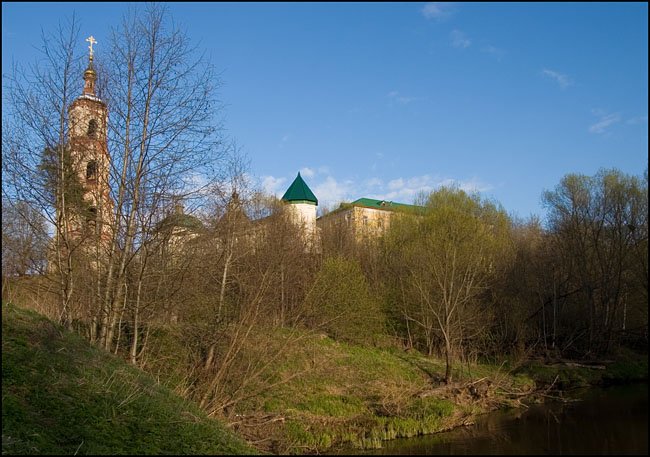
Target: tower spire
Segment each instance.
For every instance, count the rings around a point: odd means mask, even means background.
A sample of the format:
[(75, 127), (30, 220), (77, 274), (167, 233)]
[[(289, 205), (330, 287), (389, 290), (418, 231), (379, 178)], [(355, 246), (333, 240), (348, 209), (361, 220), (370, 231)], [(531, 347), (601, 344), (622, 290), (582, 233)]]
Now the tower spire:
[(93, 45), (98, 43), (92, 35), (84, 40), (89, 42), (89, 61), (88, 66), (84, 73), (84, 78), (85, 82), (83, 92), (84, 95), (88, 95), (95, 96), (95, 89), (96, 73), (93, 66), (93, 62), (94, 54)]

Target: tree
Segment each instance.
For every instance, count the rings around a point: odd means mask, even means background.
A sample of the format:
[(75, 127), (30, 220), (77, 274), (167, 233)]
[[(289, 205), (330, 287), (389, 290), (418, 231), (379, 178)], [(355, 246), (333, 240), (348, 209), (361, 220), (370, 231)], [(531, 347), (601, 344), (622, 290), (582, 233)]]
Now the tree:
[[(54, 229), (55, 253), (52, 258), (60, 285), (60, 321), (83, 319), (90, 339), (107, 349), (115, 348), (117, 325), (123, 316), (131, 321), (134, 345), (142, 323), (140, 309), (145, 282), (150, 279), (148, 258), (155, 250), (159, 217), (172, 197), (180, 197), (186, 201), (201, 200), (210, 185), (220, 178), (218, 168), (226, 147), (220, 132), (219, 103), (215, 95), (220, 81), (205, 58), (191, 46), (187, 34), (173, 25), (162, 5), (147, 5), (143, 11), (134, 11), (126, 15), (121, 25), (113, 30), (92, 64), (97, 77), (97, 93), (91, 95), (102, 99), (110, 113), (106, 143), (110, 161), (110, 207), (101, 222), (108, 228), (87, 245), (87, 236), (70, 235), (69, 220), (87, 218), (74, 203), (74, 183), (69, 179), (71, 168), (77, 172), (78, 166), (71, 157), (69, 106), (81, 91), (83, 67), (88, 61), (86, 57), (77, 55), (79, 24), (74, 20), (60, 27), (55, 37), (44, 36), (43, 52), (46, 59), (25, 70), (17, 67), (7, 85), (7, 108), (3, 116), (3, 179), (3, 193), (13, 200), (23, 200), (40, 209)], [(98, 134), (98, 123), (91, 123), (87, 135)], [(93, 174), (96, 169), (90, 166), (88, 173)]]
[(29, 274), (42, 274), (45, 270), (47, 255), (48, 240), (44, 216), (27, 202), (21, 201), (13, 202), (8, 199), (3, 199), (2, 206), (2, 270), (3, 278), (18, 276), (25, 276)]
[[(549, 211), (548, 218), (549, 229), (565, 263), (570, 265), (572, 283), (579, 290), (576, 304), (587, 318), (584, 325), (587, 340), (584, 348), (587, 353), (593, 355), (605, 353), (609, 350), (616, 330), (626, 326), (628, 298), (640, 290), (645, 290), (645, 306), (647, 310), (647, 177), (645, 186), (638, 177), (626, 175), (615, 169), (609, 170), (602, 169), (593, 177), (577, 174), (566, 175), (554, 190), (544, 192), (543, 199)], [(642, 308), (644, 302), (637, 302)]]
[[(124, 17), (121, 27), (113, 30), (106, 66), (107, 92), (106, 96), (111, 114), (109, 126), (109, 141), (113, 162), (112, 178), (115, 207), (113, 236), (108, 249), (109, 262), (106, 267), (106, 284), (102, 298), (98, 333), (101, 345), (108, 349), (112, 345), (129, 264), (137, 257), (141, 269), (148, 264), (142, 256), (152, 251), (143, 248), (154, 239), (155, 217), (172, 196), (192, 197), (201, 194), (218, 175), (215, 171), (223, 152), (215, 110), (220, 107), (215, 98), (215, 90), (219, 83), (210, 66), (190, 45), (186, 33), (171, 24), (162, 5), (148, 5), (142, 13), (135, 12)], [(140, 299), (137, 294), (131, 301), (134, 320)], [(139, 279), (134, 287), (136, 293), (142, 290)], [(143, 278), (145, 271), (138, 271), (137, 276)]]
[(334, 339), (349, 341), (355, 343), (368, 344), (376, 340), (384, 332), (383, 325), (384, 317), (378, 302), (371, 292), (358, 262), (352, 259), (347, 259), (343, 257), (330, 257), (324, 261), (306, 298), (308, 318), (311, 327), (324, 330)]
[(25, 68), (16, 64), (9, 75), (3, 75), (6, 103), (3, 107), (2, 163), (3, 175), (3, 196), (15, 204), (20, 201), (39, 211), (53, 229), (54, 241), (49, 259), (50, 269), (53, 273), (50, 277), (57, 285), (59, 300), (58, 315), (52, 317), (69, 326), (71, 322), (71, 308), (78, 281), (78, 276), (73, 264), (73, 256), (81, 241), (70, 236), (70, 215), (74, 210), (74, 203), (68, 200), (75, 192), (70, 188), (75, 185), (71, 177), (68, 143), (69, 137), (68, 106), (77, 92), (78, 77), (82, 72), (80, 56), (74, 51), (79, 40), (79, 24), (74, 15), (67, 23), (59, 25), (54, 33), (42, 35), (41, 60)]
[(428, 196), (426, 213), (420, 216), (403, 214), (392, 223), (388, 233), (387, 255), (400, 307), (408, 331), (418, 334), (430, 356), (438, 346), (442, 346), (446, 363), (445, 381), (451, 383), (453, 361), (464, 345), (485, 330), (490, 319), (490, 309), (481, 302), (481, 295), (487, 290), (501, 265), (511, 250), (509, 243), (509, 221), (505, 212), (489, 202), (483, 201), (476, 195), (469, 195), (458, 189), (442, 188)]

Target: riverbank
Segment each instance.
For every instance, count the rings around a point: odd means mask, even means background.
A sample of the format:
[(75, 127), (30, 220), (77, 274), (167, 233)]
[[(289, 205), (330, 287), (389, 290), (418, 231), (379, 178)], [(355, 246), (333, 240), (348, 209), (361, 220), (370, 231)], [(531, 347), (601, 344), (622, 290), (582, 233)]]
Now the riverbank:
[(260, 360), (255, 351), (275, 354), (261, 377), (249, 381), (247, 389), (254, 393), (235, 404), (220, 421), (210, 419), (193, 403), (179, 398), (163, 386), (185, 393), (189, 352), (183, 353), (183, 333), (169, 326), (152, 331), (151, 342), (158, 352), (146, 366), (152, 378), (118, 358), (90, 346), (83, 338), (70, 333), (38, 314), (3, 304), (3, 452), (14, 453), (238, 453), (255, 452), (222, 426), (222, 421), (260, 451), (281, 454), (331, 453), (341, 449), (369, 449), (381, 447), (386, 440), (435, 433), (474, 423), (479, 415), (498, 409), (522, 406), (522, 402), (562, 398), (561, 392), (588, 385), (647, 380), (647, 357), (621, 350), (616, 359), (597, 364), (574, 361), (530, 362), (515, 367), (507, 363), (498, 365), (458, 364), (453, 371), (454, 384), (443, 384), (444, 361), (401, 349), (386, 341), (371, 347), (338, 342), (322, 334), (306, 333), (296, 336), (296, 330), (266, 329), (259, 335), (250, 334), (250, 343), (238, 356), (244, 360)]
[(474, 364), (458, 366), (454, 371), (455, 383), (443, 385), (444, 362), (424, 356), (414, 351), (407, 352), (394, 348), (363, 347), (336, 341), (322, 335), (303, 340), (300, 347), (287, 353), (275, 374), (279, 380), (311, 364), (312, 368), (301, 375), (238, 406), (231, 427), (263, 451), (278, 453), (332, 453), (342, 449), (377, 449), (387, 440), (435, 433), (473, 424), (478, 416), (499, 409), (522, 407), (524, 402), (539, 402), (561, 399), (570, 388), (647, 380), (647, 358), (623, 350), (618, 361), (609, 361), (607, 366), (597, 368), (573, 361), (546, 363), (532, 361), (516, 367)]
[(346, 450), (348, 454), (381, 455), (648, 455), (648, 387), (646, 383), (637, 383), (602, 387), (590, 387), (570, 391), (571, 401), (560, 402), (550, 401), (521, 408), (495, 411), (478, 417), (474, 426), (457, 428), (451, 431), (407, 439), (400, 439), (384, 442), (381, 449), (371, 450)]

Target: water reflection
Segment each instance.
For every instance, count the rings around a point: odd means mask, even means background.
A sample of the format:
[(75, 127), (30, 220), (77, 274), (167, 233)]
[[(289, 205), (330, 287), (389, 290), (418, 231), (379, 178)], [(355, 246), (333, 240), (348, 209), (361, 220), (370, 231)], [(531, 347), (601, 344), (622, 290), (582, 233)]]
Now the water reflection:
[(534, 405), (529, 408), (492, 413), (478, 418), (475, 425), (429, 436), (385, 442), (382, 449), (364, 452), (366, 454), (433, 455), (504, 454), (648, 454), (648, 385), (636, 385), (598, 389), (590, 389), (580, 394), (581, 401), (568, 403), (547, 403), (543, 405)]

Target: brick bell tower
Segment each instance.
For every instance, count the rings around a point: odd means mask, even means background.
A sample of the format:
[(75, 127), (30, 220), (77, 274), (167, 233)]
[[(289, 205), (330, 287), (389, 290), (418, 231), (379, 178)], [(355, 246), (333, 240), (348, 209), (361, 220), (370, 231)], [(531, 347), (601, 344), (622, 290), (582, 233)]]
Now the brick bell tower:
[(72, 102), (68, 109), (69, 117), (69, 148), (71, 161), (82, 188), (84, 209), (70, 218), (70, 234), (77, 239), (92, 239), (106, 241), (110, 240), (112, 232), (110, 222), (113, 211), (113, 202), (110, 196), (109, 177), (110, 158), (107, 143), (107, 128), (108, 112), (106, 104), (96, 95), (95, 86), (97, 75), (93, 65), (93, 45), (98, 42), (91, 36), (85, 40), (90, 43), (89, 64), (83, 75), (84, 85), (82, 95)]

